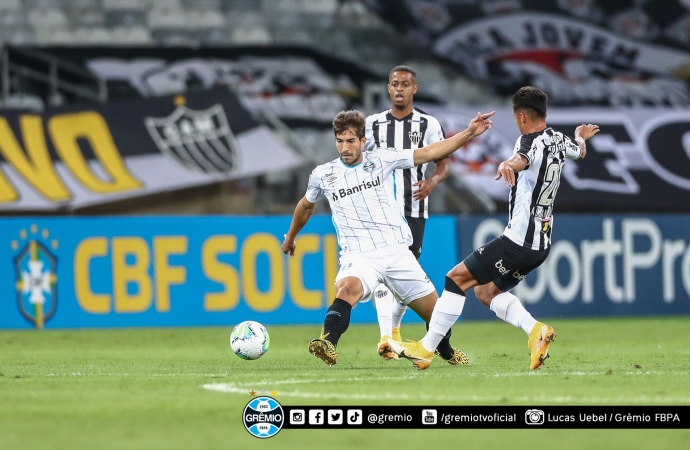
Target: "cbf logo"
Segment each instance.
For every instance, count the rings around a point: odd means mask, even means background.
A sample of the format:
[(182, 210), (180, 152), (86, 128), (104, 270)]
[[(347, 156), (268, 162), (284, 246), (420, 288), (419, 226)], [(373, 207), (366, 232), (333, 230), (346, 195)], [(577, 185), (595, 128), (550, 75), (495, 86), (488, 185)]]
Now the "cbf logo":
[(195, 111), (184, 106), (186, 101), (184, 96), (176, 96), (175, 101), (177, 108), (170, 116), (162, 118), (146, 117), (145, 124), (151, 136), (161, 152), (191, 170), (209, 173), (233, 173), (238, 171), (240, 166), (239, 149), (237, 141), (228, 124), (228, 120), (222, 105), (217, 104), (208, 109), (200, 111)]
[(38, 225), (32, 224), (29, 228), (29, 233), (25, 228), (19, 231), (20, 241), (12, 240), (11, 244), (12, 250), (18, 251), (14, 259), (16, 278), (17, 303), (21, 315), (38, 329), (42, 329), (47, 321), (51, 319), (55, 313), (57, 304), (57, 274), (56, 270), (57, 260), (56, 256), (50, 251), (49, 247), (56, 251), (59, 242), (55, 239), (49, 241), (50, 233), (48, 229), (39, 230)]
[(243, 423), (248, 432), (254, 436), (260, 438), (270, 438), (277, 434), (282, 428), (284, 421), (284, 414), (281, 405), (274, 399), (270, 397), (262, 397), (253, 398), (246, 406), (243, 413)]

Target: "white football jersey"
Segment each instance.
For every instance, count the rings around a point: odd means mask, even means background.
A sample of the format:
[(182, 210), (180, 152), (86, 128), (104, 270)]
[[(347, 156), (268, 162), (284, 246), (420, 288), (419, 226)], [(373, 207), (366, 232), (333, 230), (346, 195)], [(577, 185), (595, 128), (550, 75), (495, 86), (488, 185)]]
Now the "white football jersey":
[(355, 166), (347, 166), (338, 158), (328, 163), (317, 166), (311, 174), (305, 198), (311, 203), (315, 203), (321, 198), (326, 197), (331, 209), (333, 222), (342, 254), (365, 252), (383, 248), (390, 245), (401, 244), (408, 246), (412, 244), (412, 233), (396, 201), (396, 184), (402, 182), (395, 175), (395, 170), (414, 167), (413, 149), (399, 151), (387, 148), (378, 148), (371, 151), (363, 152), (363, 160)]

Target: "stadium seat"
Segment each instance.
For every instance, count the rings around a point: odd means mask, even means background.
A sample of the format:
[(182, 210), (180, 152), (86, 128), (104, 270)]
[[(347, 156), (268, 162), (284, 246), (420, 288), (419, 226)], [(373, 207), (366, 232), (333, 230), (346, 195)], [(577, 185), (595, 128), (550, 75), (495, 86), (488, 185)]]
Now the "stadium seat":
[(230, 45), (233, 43), (231, 35), (228, 29), (224, 28), (209, 28), (205, 29), (200, 29), (197, 33), (200, 45), (219, 46)]
[(78, 43), (75, 38), (73, 33), (65, 28), (55, 28), (41, 27), (34, 30), (36, 43), (40, 45), (74, 45)]
[(9, 11), (20, 11), (22, 8), (21, 1), (19, 0), (0, 0), (0, 12)]
[(105, 12), (105, 18), (106, 24), (110, 27), (118, 27), (122, 26), (126, 27), (139, 26), (146, 26), (148, 22), (145, 14), (143, 11), (135, 10), (126, 10), (113, 10)]
[(102, 8), (106, 11), (143, 11), (149, 8), (150, 4), (149, 0), (103, 0)]
[(114, 27), (111, 31), (114, 45), (142, 45), (151, 44), (153, 41), (148, 28), (135, 26), (133, 27)]
[(110, 30), (99, 27), (97, 28), (78, 28), (73, 31), (74, 39), (82, 45), (100, 45), (111, 44), (113, 39)]
[(195, 9), (200, 10), (221, 10), (221, 0), (183, 0), (182, 4), (186, 9), (193, 10)]
[(181, 10), (183, 9), (181, 0), (151, 0), (150, 5), (151, 5), (151, 9), (156, 10)]
[(4, 98), (4, 102), (0, 103), (3, 108), (27, 110), (39, 112), (43, 110), (45, 106), (43, 100), (39, 96), (31, 94), (26, 94), (16, 93)]
[(76, 10), (81, 9), (101, 9), (101, 0), (65, 0), (63, 3), (66, 9)]
[(250, 28), (235, 28), (232, 32), (232, 42), (239, 45), (267, 45), (272, 43), (272, 39), (268, 30), (263, 27), (254, 27)]
[(189, 24), (189, 22), (186, 14), (180, 10), (170, 9), (152, 9), (148, 15), (148, 22), (151, 29), (166, 28), (186, 28)]
[(314, 13), (325, 14), (334, 14), (337, 8), (338, 3), (337, 0), (301, 0), (302, 8), (305, 13), (309, 13), (316, 14)]
[(260, 12), (262, 9), (262, 4), (261, 0), (220, 0), (220, 9), (227, 12), (231, 10), (238, 11), (247, 11)]
[(24, 45), (33, 44), (35, 41), (35, 37), (33, 33), (29, 28), (23, 27), (12, 27), (0, 26), (0, 44), (4, 43), (18, 45)]
[(44, 28), (49, 28), (66, 27), (68, 23), (66, 15), (62, 10), (54, 9), (31, 9), (28, 14), (28, 21), (35, 29)]
[(285, 45), (315, 45), (317, 42), (313, 36), (304, 29), (284, 28), (275, 28), (273, 31), (273, 37), (275, 42)]
[(242, 27), (264, 27), (266, 24), (266, 20), (264, 16), (257, 12), (246, 12), (234, 10), (229, 10), (226, 14), (226, 21), (229, 27), (233, 28)]
[(0, 10), (0, 27), (11, 27), (15, 28), (22, 27), (26, 27), (28, 23), (27, 19), (21, 11), (13, 10)]
[(52, 9), (59, 10), (63, 8), (63, 0), (25, 0), (23, 3), (26, 10), (43, 9)]
[(186, 12), (190, 28), (223, 28), (226, 24), (226, 20), (224, 15), (218, 10), (209, 9), (207, 10), (190, 10)]
[(77, 9), (69, 11), (70, 20), (74, 25), (82, 27), (87, 27), (104, 26), (106, 22), (106, 18), (105, 15), (101, 9), (87, 8), (89, 9)]
[(198, 46), (199, 42), (198, 35), (194, 32), (185, 27), (186, 28), (163, 28), (152, 30), (152, 37), (155, 42), (161, 45), (168, 46)]

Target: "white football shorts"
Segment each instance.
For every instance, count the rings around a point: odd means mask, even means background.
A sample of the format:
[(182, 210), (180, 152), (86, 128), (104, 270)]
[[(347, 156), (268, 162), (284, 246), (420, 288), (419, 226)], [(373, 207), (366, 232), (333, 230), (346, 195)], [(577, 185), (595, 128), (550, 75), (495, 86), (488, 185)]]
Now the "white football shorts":
[(380, 283), (384, 283), (402, 303), (407, 305), (412, 301), (430, 294), (435, 288), (408, 247), (403, 244), (399, 244), (367, 252), (346, 254), (340, 257), (340, 269), (336, 277), (335, 282), (347, 277), (356, 277), (361, 281), (364, 291), (362, 299), (364, 302), (371, 299), (372, 293)]

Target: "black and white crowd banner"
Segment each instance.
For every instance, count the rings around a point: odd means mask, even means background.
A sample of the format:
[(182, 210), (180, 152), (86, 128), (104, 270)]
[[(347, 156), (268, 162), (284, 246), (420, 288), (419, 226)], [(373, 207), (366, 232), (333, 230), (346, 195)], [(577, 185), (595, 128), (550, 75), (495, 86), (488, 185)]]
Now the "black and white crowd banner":
[(94, 107), (73, 106), (47, 110), (41, 114), (7, 113), (0, 115), (0, 210), (42, 210), (71, 209), (164, 191), (200, 185), (292, 168), (302, 164), (302, 158), (275, 136), (271, 130), (252, 119), (250, 114), (225, 87), (182, 95), (114, 102)]
[(428, 43), (435, 55), (453, 62), (468, 75), (503, 95), (509, 95), (524, 84), (536, 86), (549, 93), (552, 105), (571, 106), (577, 105), (626, 106), (644, 105), (667, 106), (690, 106), (690, 90), (687, 80), (690, 73), (690, 41), (687, 30), (690, 25), (690, 4), (670, 0), (605, 2), (580, 2), (565, 0), (554, 2), (531, 2), (529, 7), (517, 1), (418, 2), (406, 1), (403, 7), (393, 7), (391, 2), (369, 0), (370, 4), (397, 26), (419, 41)]
[(119, 47), (81, 48), (60, 47), (40, 49), (50, 54), (83, 66), (108, 83), (110, 96), (130, 96), (151, 97), (182, 93), (221, 86), (232, 89), (239, 97), (245, 107), (254, 112), (269, 110), (291, 126), (329, 126), (336, 113), (352, 108), (352, 101), (360, 97), (363, 82), (377, 78), (365, 69), (348, 62), (305, 48), (279, 47), (263, 47), (203, 48), (197, 49), (169, 47), (163, 48), (145, 47), (124, 49)]
[[(566, 163), (556, 202), (558, 212), (602, 211), (685, 212), (690, 210), (690, 111), (674, 109), (646, 109), (612, 110), (608, 108), (567, 109), (553, 108), (548, 111), (547, 124), (572, 137), (577, 125), (591, 123), (600, 125), (601, 132), (588, 141), (588, 153), (584, 160)], [(490, 131), (471, 141), (451, 156), (451, 169), (454, 174), (463, 178), (488, 194), (498, 202), (508, 202), (508, 188), (504, 183), (494, 180), (498, 164), (511, 155), (519, 132), (514, 122), (512, 109), (501, 108), (492, 119), (494, 124)], [(448, 136), (465, 129), (470, 119), (478, 112), (474, 109), (453, 108), (428, 105), (417, 105), (438, 118)]]

